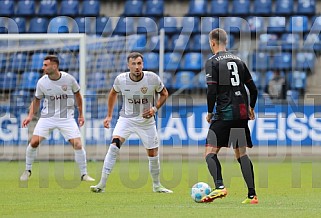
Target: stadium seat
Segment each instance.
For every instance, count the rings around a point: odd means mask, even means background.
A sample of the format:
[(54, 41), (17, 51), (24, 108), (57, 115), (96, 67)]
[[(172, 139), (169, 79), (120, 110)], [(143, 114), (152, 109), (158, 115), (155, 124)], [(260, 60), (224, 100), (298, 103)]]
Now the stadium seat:
[(161, 19), (160, 17), (159, 24), (159, 29), (164, 29), (166, 34), (172, 34), (178, 32), (177, 19), (174, 17), (162, 17)]
[[(5, 33), (9, 32), (8, 31), (7, 22), (7, 18), (5, 17), (0, 17), (0, 34)], [(1, 44), (1, 40), (0, 42)]]
[[(18, 32), (21, 33), (25, 33), (26, 31), (26, 19), (23, 17), (16, 17), (12, 19), (15, 21), (15, 22), (18, 28)], [(8, 22), (9, 28), (10, 29), (11, 29), (10, 27), (11, 21), (9, 24)]]
[[(117, 59), (116, 60), (115, 54), (111, 53), (105, 53), (97, 57), (96, 62), (94, 62), (90, 65), (88, 66), (93, 66), (89, 69), (96, 71), (97, 72), (102, 72), (107, 71), (111, 68), (115, 68), (115, 65), (118, 63), (115, 63)], [(124, 66), (127, 68), (127, 65)], [(126, 61), (127, 61), (126, 57), (125, 60)]]
[(227, 16), (229, 12), (228, 9), (228, 7), (229, 1), (223, 0), (211, 0), (211, 6), (210, 8), (209, 15), (214, 16)]
[(159, 69), (159, 54), (157, 53), (151, 52), (147, 52), (143, 54), (144, 56), (144, 69), (154, 71)]
[(219, 18), (217, 17), (202, 17), (201, 20), (201, 33), (203, 34), (207, 34), (212, 30), (219, 27)]
[(47, 33), (48, 26), (49, 22), (48, 18), (38, 17), (33, 17), (35, 18), (31, 18), (29, 26), (29, 33)]
[(98, 0), (84, 0), (82, 4), (81, 16), (99, 16), (100, 14), (100, 1)]
[(190, 50), (195, 51), (210, 52), (209, 39), (208, 34), (195, 34), (192, 39), (192, 47), (191, 45)]
[(112, 21), (109, 17), (103, 16), (101, 16), (96, 18), (96, 33), (102, 35), (109, 35), (113, 32)]
[(16, 73), (12, 72), (6, 72), (4, 73), (0, 73), (0, 89), (3, 90), (14, 90), (17, 86), (18, 77)]
[(284, 33), (286, 29), (286, 18), (284, 17), (271, 17), (267, 18), (269, 19), (268, 29), (268, 33)]
[(64, 16), (57, 16), (59, 17), (54, 17), (54, 18), (50, 20), (48, 27), (48, 33), (69, 33), (69, 22), (68, 17)]
[(148, 0), (150, 1), (146, 1), (145, 6), (145, 11), (144, 15), (148, 16), (157, 17), (162, 17), (164, 13), (164, 0)]
[(157, 24), (154, 19), (153, 19), (149, 17), (139, 17), (137, 23), (137, 33), (155, 34), (158, 34), (158, 29)]
[(229, 32), (234, 33), (241, 32), (243, 28), (243, 19), (239, 17), (227, 17), (223, 18), (224, 20), (224, 29)]
[(88, 76), (88, 80), (87, 87), (88, 89), (97, 90), (105, 90), (110, 87), (107, 87), (107, 74), (104, 72), (96, 72), (92, 73), (89, 73)]
[(186, 15), (191, 16), (203, 16), (207, 14), (207, 0), (191, 0), (189, 1), (188, 14)]
[(300, 94), (298, 90), (287, 90), (287, 96), (286, 98), (287, 102), (291, 102), (289, 103), (293, 102), (297, 104), (298, 104)]
[(11, 58), (10, 58), (12, 62), (11, 61), (10, 68), (15, 72), (21, 72), (26, 70), (26, 68), (28, 61), (28, 55), (25, 53), (15, 53), (17, 54), (13, 54)]
[(142, 16), (143, 14), (143, 8), (144, 4), (143, 0), (126, 0), (123, 15), (124, 17), (129, 16)]
[(194, 72), (188, 71), (180, 71), (176, 73), (175, 77), (175, 81), (173, 85), (173, 88), (176, 89), (182, 89), (180, 88), (187, 89), (191, 89), (195, 88), (195, 84), (194, 77), (195, 76)]
[(250, 14), (250, 10), (251, 2), (250, 0), (233, 0), (231, 15), (232, 16), (241, 16), (248, 15)]
[(314, 15), (316, 11), (316, 1), (314, 0), (298, 0), (298, 2), (296, 14), (301, 15)]
[(31, 70), (33, 71), (37, 70), (37, 71), (42, 69), (43, 64), (43, 60), (46, 55), (47, 57), (47, 53), (35, 53), (32, 55), (31, 64)]
[(252, 14), (263, 16), (270, 16), (272, 13), (272, 0), (254, 0), (254, 5)]
[(70, 53), (59, 53), (58, 56), (60, 62), (59, 65), (59, 69), (64, 71), (68, 71), (69, 67), (70, 67), (72, 58), (72, 54)]
[(60, 4), (60, 11), (59, 15), (62, 16), (60, 15), (70, 16), (74, 16), (78, 15), (79, 11), (79, 1), (77, 0), (62, 0)]
[(125, 35), (129, 35), (135, 32), (134, 21), (135, 20), (131, 17), (120, 17), (115, 28), (114, 33), (116, 34)]
[(1, 53), (0, 54), (0, 70), (5, 69), (7, 65), (7, 58), (8, 60), (7, 54)]
[(146, 34), (137, 34), (136, 36), (135, 34), (136, 40), (136, 41), (133, 47), (133, 50), (136, 51), (152, 50), (152, 49), (148, 47), (147, 49), (147, 39)]
[(181, 69), (186, 70), (196, 70), (200, 71), (203, 67), (202, 58), (203, 60), (202, 54), (197, 52), (191, 52), (189, 53), (185, 53), (183, 57), (183, 62), (181, 64)]
[(160, 76), (162, 81), (163, 81), (164, 84), (167, 89), (172, 89), (173, 87), (173, 77), (174, 79), (173, 73), (169, 72), (163, 72), (163, 76)]
[(300, 45), (300, 38), (299, 34), (291, 33), (285, 33), (281, 35), (281, 46), (283, 51), (291, 51), (298, 50)]
[(34, 16), (35, 14), (35, 4), (34, 0), (19, 0), (17, 4), (16, 16)]
[(320, 33), (308, 33), (310, 34), (305, 34), (304, 38), (303, 47), (302, 49), (309, 51), (313, 51), (320, 52), (321, 50), (321, 40), (319, 34)]
[(263, 71), (267, 70), (270, 66), (270, 60), (269, 53), (261, 52), (256, 52), (258, 53), (253, 53), (252, 58), (252, 67), (253, 71)]
[(20, 88), (26, 90), (32, 90), (36, 89), (36, 85), (39, 78), (40, 78), (40, 74), (37, 72), (24, 72), (20, 81)]
[(315, 62), (315, 56), (314, 52), (298, 52), (296, 55), (296, 60), (295, 69), (298, 70), (311, 70), (311, 72), (314, 68)]
[(228, 34), (228, 39), (226, 48), (229, 50), (231, 50), (233, 48), (235, 40), (234, 35), (230, 34)]
[(190, 42), (190, 37), (192, 37), (188, 34), (189, 35), (178, 34), (176, 34), (172, 36), (171, 41), (171, 45), (170, 50), (179, 51), (185, 51), (189, 50)]
[[(154, 35), (156, 36), (151, 36), (149, 42), (148, 49), (156, 51), (159, 51), (160, 46), (159, 43), (160, 38), (159, 35)], [(165, 43), (164, 42), (165, 50), (170, 50), (171, 48), (171, 43), (169, 43), (169, 39), (168, 35), (165, 35), (164, 39)]]
[(311, 18), (311, 25), (310, 32), (315, 32), (319, 33), (321, 30), (321, 16), (313, 16), (315, 17)]
[(266, 30), (264, 18), (262, 17), (255, 17), (251, 16), (253, 17), (248, 17), (247, 20), (248, 24), (247, 22), (248, 27), (243, 27), (244, 31), (249, 32), (258, 32), (256, 33), (264, 32)]
[(58, 9), (57, 1), (55, 0), (41, 0), (40, 2), (38, 14), (36, 15), (41, 16), (49, 16), (49, 17), (57, 15)]
[(180, 32), (185, 33), (195, 33), (200, 31), (200, 18), (196, 17), (183, 17), (182, 20), (182, 31)]
[(73, 33), (92, 33), (91, 22), (91, 18), (87, 17), (76, 17), (72, 22), (71, 28)]
[(290, 89), (299, 90), (305, 90), (306, 88), (306, 78), (307, 76), (305, 71), (294, 71), (291, 73), (290, 71), (288, 74), (288, 79), (290, 87)]
[[(25, 109), (24, 113), (26, 113), (28, 112), (27, 109), (29, 106), (33, 98), (33, 92), (28, 90), (17, 89), (11, 93), (11, 100), (10, 98), (11, 107), (15, 109), (13, 110), (21, 110)], [(21, 113), (21, 111), (16, 111), (19, 113)]]
[(273, 59), (273, 64), (272, 69), (277, 70), (291, 70), (292, 68), (292, 54), (289, 52), (283, 52), (279, 53), (276, 53)]
[(275, 34), (260, 34), (259, 39), (259, 45), (258, 43), (259, 50), (270, 51), (277, 50), (279, 48), (278, 43), (278, 36)]
[(308, 17), (306, 16), (293, 16), (289, 18), (288, 26), (287, 27), (287, 31), (290, 32), (305, 32), (309, 31), (308, 24)]
[(15, 6), (14, 0), (0, 0), (0, 16), (13, 16), (14, 14), (14, 4)]
[(164, 67), (165, 71), (177, 71), (180, 67), (180, 65), (182, 57), (182, 53), (176, 52), (166, 52), (164, 56)]
[(275, 9), (274, 14), (278, 16), (279, 15), (289, 15), (293, 14), (294, 10), (293, 12), (293, 7), (294, 3), (293, 0), (276, 0), (275, 5)]

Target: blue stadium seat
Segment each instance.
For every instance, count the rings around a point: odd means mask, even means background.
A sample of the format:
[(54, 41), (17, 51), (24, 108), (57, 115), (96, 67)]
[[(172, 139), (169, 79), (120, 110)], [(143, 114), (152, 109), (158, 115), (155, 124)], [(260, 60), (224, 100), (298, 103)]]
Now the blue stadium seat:
[(159, 54), (157, 53), (151, 52), (147, 52), (143, 54), (144, 56), (144, 69), (154, 71), (154, 70), (158, 70), (159, 68)]
[(19, 2), (18, 0), (16, 14), (18, 16), (34, 16), (35, 14), (35, 4), (34, 0), (20, 0)]
[(228, 7), (229, 1), (223, 0), (211, 0), (211, 6), (210, 8), (209, 15), (216, 16), (227, 16), (229, 12), (228, 9)]
[(31, 19), (29, 25), (29, 33), (47, 33), (48, 26), (49, 22), (48, 18), (39, 17), (35, 17)]
[(92, 73), (89, 73), (88, 76), (88, 80), (87, 87), (88, 89), (99, 90), (104, 90), (108, 88), (107, 85), (107, 74), (104, 72), (96, 72)]
[(112, 21), (112, 20), (108, 18), (110, 17), (102, 16), (96, 18), (96, 33), (99, 34), (104, 35), (108, 35), (112, 33), (113, 32)]
[[(13, 19), (18, 27), (18, 32), (21, 33), (25, 33), (26, 31), (26, 19), (23, 17), (17, 17), (13, 18)], [(10, 29), (10, 25), (11, 21), (8, 25), (9, 25), (9, 29)]]
[(82, 8), (81, 13), (82, 16), (99, 16), (100, 14), (100, 1), (98, 0), (84, 0), (82, 4)]
[(11, 61), (12, 61), (10, 65), (12, 70), (16, 72), (18, 71), (21, 72), (26, 70), (26, 68), (28, 61), (28, 55), (25, 53), (16, 53), (11, 56)]
[(143, 8), (144, 2), (141, 0), (126, 0), (123, 15), (124, 17), (129, 16), (139, 16), (143, 15)]
[(48, 33), (69, 33), (69, 22), (68, 17), (63, 16), (59, 16), (51, 19), (48, 26)]
[(228, 34), (228, 39), (226, 48), (229, 50), (231, 50), (233, 48), (235, 40), (234, 35), (230, 34)]
[(283, 52), (275, 54), (275, 55), (273, 59), (273, 64), (272, 69), (277, 70), (291, 70), (292, 68), (292, 54), (289, 52)]
[(308, 25), (308, 17), (306, 16), (294, 16), (290, 17), (287, 28), (287, 31), (292, 32), (307, 32), (309, 30)]
[(231, 15), (231, 16), (246, 15), (250, 14), (250, 10), (251, 2), (250, 0), (233, 0)]
[(13, 16), (14, 14), (14, 0), (0, 0), (0, 16)]
[(148, 49), (147, 46), (148, 46), (147, 43), (147, 39), (146, 34), (139, 34), (135, 35), (136, 39), (136, 41), (134, 45), (132, 50), (137, 51), (152, 50), (152, 49), (148, 47)]
[(203, 34), (207, 34), (212, 30), (219, 27), (219, 18), (217, 17), (202, 17), (201, 20), (201, 33)]
[(209, 52), (210, 52), (209, 39), (208, 34), (195, 34), (192, 39), (192, 47), (191, 45), (190, 50), (196, 51)]
[(137, 23), (137, 33), (156, 34), (158, 33), (158, 28), (157, 24), (154, 19), (153, 19), (149, 17), (139, 17)]
[(184, 51), (189, 50), (190, 46), (190, 35), (176, 34), (172, 36), (171, 41), (171, 48), (169, 49), (176, 51)]
[(146, 1), (145, 6), (146, 6), (144, 15), (149, 16), (158, 17), (162, 17), (164, 13), (164, 0), (148, 0), (150, 1)]
[(264, 32), (266, 30), (264, 18), (262, 17), (255, 17), (251, 16), (253, 17), (249, 17), (247, 18), (248, 26), (249, 27), (244, 27), (244, 30), (247, 32)]
[(278, 48), (278, 36), (275, 34), (260, 34), (259, 39), (259, 45), (258, 43), (259, 50), (265, 50), (270, 51), (277, 50)]
[(91, 23), (91, 19), (88, 17), (77, 17), (73, 20), (72, 21), (72, 26), (71, 28), (73, 33), (92, 33)]
[[(20, 33), (20, 31), (23, 31), (25, 26), (23, 26), (23, 20), (20, 20), (20, 17), (19, 19), (6, 17), (0, 17), (0, 33)], [(0, 41), (0, 43), (3, 42), (1, 43), (7, 44), (7, 42), (2, 41)], [(21, 26), (18, 26), (19, 25)], [(12, 41), (11, 42), (12, 44)]]
[(321, 30), (321, 16), (313, 16), (315, 17), (311, 18), (311, 25), (310, 32), (315, 32), (319, 33)]
[(189, 53), (185, 53), (183, 57), (183, 62), (181, 64), (181, 69), (186, 70), (196, 70), (200, 71), (203, 67), (203, 63), (202, 63), (203, 58), (201, 53), (197, 52), (191, 52)]
[(191, 0), (189, 1), (188, 16), (203, 16), (207, 14), (207, 0)]
[(281, 35), (281, 46), (283, 51), (287, 51), (298, 50), (300, 45), (300, 38), (299, 34), (291, 33), (285, 33)]
[(0, 70), (4, 69), (7, 65), (7, 61), (8, 59), (7, 54), (1, 53), (0, 54)]
[(195, 33), (200, 31), (200, 18), (196, 17), (183, 17), (182, 20), (182, 31), (180, 32), (185, 33)]
[(271, 17), (267, 18), (269, 19), (268, 29), (268, 33), (284, 33), (286, 29), (286, 18), (284, 17)]
[(166, 52), (164, 56), (164, 67), (165, 71), (177, 71), (179, 69), (182, 57), (182, 53), (176, 52)]
[[(17, 91), (17, 89), (11, 93), (11, 97), (10, 102), (13, 107), (15, 110), (20, 109), (26, 108), (25, 109), (25, 113), (27, 113), (27, 109), (29, 106), (32, 100), (34, 95), (32, 91), (19, 89)], [(19, 106), (19, 108), (16, 107)]]
[[(111, 53), (106, 53), (97, 57), (96, 62), (94, 62), (90, 65), (88, 66), (93, 66), (89, 69), (93, 69), (96, 71), (100, 72), (107, 71), (111, 68), (115, 68), (115, 67), (117, 63), (115, 63), (117, 59), (116, 58), (115, 54)], [(125, 57), (124, 61), (127, 61), (125, 56), (124, 59)], [(127, 68), (127, 65), (124, 66)], [(119, 58), (124, 58), (122, 57), (121, 57)]]
[(272, 13), (272, 0), (254, 0), (254, 5), (252, 14), (264, 16), (270, 16)]
[(135, 20), (131, 17), (120, 17), (115, 28), (114, 33), (116, 34), (125, 35), (129, 35), (135, 32), (134, 21)]
[(298, 0), (298, 2), (296, 14), (303, 15), (314, 15), (316, 11), (316, 1), (314, 0)]
[(267, 70), (270, 66), (270, 58), (269, 53), (261, 52), (256, 52), (258, 53), (253, 53), (252, 58), (252, 67), (253, 71), (263, 71)]
[(173, 77), (174, 79), (173, 73), (169, 72), (163, 72), (163, 77), (162, 75), (161, 79), (163, 82), (166, 88), (169, 89), (173, 88)]
[[(7, 18), (5, 17), (0, 17), (0, 34), (5, 33), (9, 32), (8, 31), (7, 24)], [(1, 40), (0, 42), (1, 44)]]
[(169, 34), (178, 32), (177, 20), (176, 17), (162, 17), (161, 19), (160, 17), (159, 24), (159, 29), (164, 29), (166, 34), (168, 34), (169, 32)]
[(70, 53), (59, 53), (58, 56), (60, 62), (59, 65), (59, 69), (64, 71), (68, 71), (69, 67), (70, 67), (72, 58), (72, 54)]
[(62, 0), (60, 4), (60, 11), (59, 15), (74, 16), (78, 15), (79, 11), (79, 1), (77, 0)]
[(175, 81), (173, 85), (173, 88), (178, 89), (182, 88), (187, 89), (191, 89), (195, 88), (195, 84), (194, 77), (195, 76), (194, 72), (188, 71), (180, 71), (176, 73), (175, 77)]
[(304, 44), (302, 49), (310, 51), (315, 51), (320, 52), (321, 50), (321, 40), (319, 34), (320, 33), (308, 33), (310, 34), (305, 34), (304, 39)]
[(32, 55), (31, 64), (31, 70), (40, 70), (42, 69), (44, 57), (47, 56), (47, 53), (35, 53)]
[(234, 33), (241, 32), (243, 28), (243, 19), (239, 17), (227, 17), (225, 18), (224, 19), (224, 29), (229, 32)]
[(0, 74), (0, 89), (3, 90), (14, 90), (17, 86), (18, 77), (16, 73), (12, 72), (5, 72)]
[(276, 0), (275, 5), (275, 10), (274, 14), (277, 15), (289, 15), (293, 14), (294, 11), (293, 8), (294, 3), (293, 0)]
[[(156, 36), (151, 36), (150, 39), (148, 48), (151, 50), (159, 51), (160, 46), (159, 43), (160, 38), (159, 35), (154, 35)], [(170, 50), (171, 48), (171, 43), (169, 43), (169, 39), (168, 35), (165, 35), (164, 42), (165, 40), (164, 47), (165, 45), (165, 50)]]
[(312, 70), (314, 69), (315, 61), (315, 56), (314, 52), (298, 52), (296, 55), (296, 62), (295, 69), (298, 70)]
[(57, 15), (58, 9), (57, 1), (55, 0), (41, 0), (40, 2), (38, 14), (36, 15), (41, 16), (53, 16)]
[(304, 90), (306, 87), (306, 80), (307, 76), (305, 71), (293, 71), (292, 73), (290, 72), (286, 75), (288, 75), (288, 81), (290, 88), (290, 89), (299, 90)]
[(297, 90), (287, 90), (287, 96), (286, 98), (287, 102), (293, 102), (297, 104), (298, 104), (299, 99), (300, 95), (299, 91)]
[(20, 81), (20, 88), (26, 90), (32, 90), (36, 89), (36, 86), (38, 79), (39, 81), (40, 75), (38, 72), (24, 72)]

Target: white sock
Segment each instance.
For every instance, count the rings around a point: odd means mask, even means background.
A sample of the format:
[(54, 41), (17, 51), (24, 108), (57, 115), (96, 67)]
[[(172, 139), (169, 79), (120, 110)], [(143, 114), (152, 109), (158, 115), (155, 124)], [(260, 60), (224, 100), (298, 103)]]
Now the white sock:
[(87, 169), (86, 154), (85, 150), (83, 148), (79, 150), (74, 150), (75, 157), (75, 161), (78, 165), (80, 170), (81, 176), (85, 174), (87, 174)]
[(30, 170), (31, 172), (32, 168), (32, 165), (37, 155), (37, 148), (33, 148), (29, 143), (26, 150), (26, 170)]
[(154, 157), (149, 157), (148, 155), (149, 165), (149, 170), (153, 181), (153, 185), (155, 186), (159, 186), (160, 185), (160, 181), (159, 177), (160, 173), (160, 166), (159, 157), (158, 155)]
[(105, 186), (106, 183), (109, 175), (111, 172), (115, 164), (120, 149), (116, 146), (114, 144), (110, 144), (109, 148), (104, 160), (104, 163), (102, 171), (102, 178), (101, 176), (100, 184), (103, 186)]

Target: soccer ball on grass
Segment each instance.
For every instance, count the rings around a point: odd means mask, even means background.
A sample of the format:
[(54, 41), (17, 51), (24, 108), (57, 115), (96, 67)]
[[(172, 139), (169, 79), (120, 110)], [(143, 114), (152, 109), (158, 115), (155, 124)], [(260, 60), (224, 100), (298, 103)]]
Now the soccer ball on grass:
[(211, 187), (206, 183), (202, 182), (197, 182), (191, 189), (191, 196), (194, 201), (199, 203), (204, 196), (208, 195), (211, 191)]

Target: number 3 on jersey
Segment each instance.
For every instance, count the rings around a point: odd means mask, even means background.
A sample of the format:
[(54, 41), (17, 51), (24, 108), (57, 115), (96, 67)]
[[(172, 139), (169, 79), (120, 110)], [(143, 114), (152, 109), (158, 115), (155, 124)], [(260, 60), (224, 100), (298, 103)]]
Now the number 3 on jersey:
[(231, 77), (231, 82), (232, 86), (239, 86), (240, 82), (240, 78), (239, 77), (237, 64), (234, 62), (227, 62), (228, 71), (229, 69), (234, 77)]

